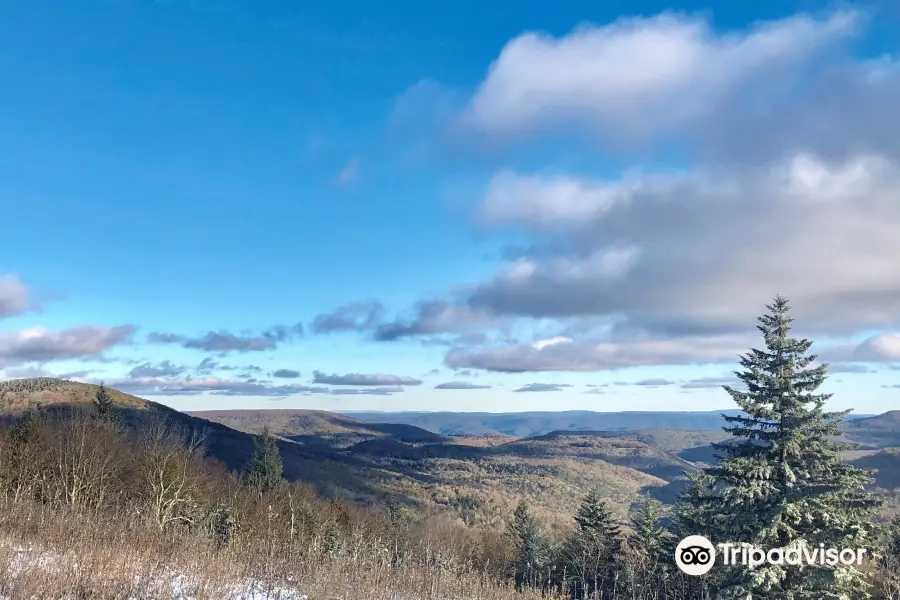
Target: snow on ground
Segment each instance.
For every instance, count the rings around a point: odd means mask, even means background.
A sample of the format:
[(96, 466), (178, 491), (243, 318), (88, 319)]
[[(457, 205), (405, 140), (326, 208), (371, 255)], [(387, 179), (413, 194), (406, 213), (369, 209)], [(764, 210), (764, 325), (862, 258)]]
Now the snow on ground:
[[(201, 594), (202, 582), (190, 574), (173, 569), (150, 578), (139, 575), (135, 577), (133, 589), (151, 593), (155, 597), (162, 595), (173, 600), (196, 600)], [(40, 551), (23, 547), (15, 547), (10, 549), (13, 556), (6, 571), (9, 576), (14, 577), (23, 571), (51, 574), (59, 571), (64, 567), (78, 566), (64, 563), (62, 556), (46, 551)], [(260, 581), (246, 580), (231, 587), (220, 600), (308, 600), (308, 596), (293, 588), (266, 585)], [(146, 595), (134, 595), (128, 600), (146, 600)], [(0, 600), (12, 600), (1, 593)], [(0, 592), (4, 583), (0, 580)], [(206, 593), (201, 597), (209, 597)]]

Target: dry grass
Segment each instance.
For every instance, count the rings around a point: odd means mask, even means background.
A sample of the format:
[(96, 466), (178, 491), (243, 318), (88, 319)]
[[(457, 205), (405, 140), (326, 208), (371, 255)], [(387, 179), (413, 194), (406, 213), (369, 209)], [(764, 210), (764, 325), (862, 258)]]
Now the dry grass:
[(159, 599), (228, 600), (269, 598), (355, 600), (456, 600), (526, 600), (540, 596), (532, 593), (521, 593), (485, 574), (455, 563), (438, 548), (428, 549), (425, 556), (397, 564), (389, 552), (378, 552), (372, 540), (361, 536), (330, 555), (318, 551), (310, 540), (294, 546), (279, 535), (268, 539), (246, 539), (222, 547), (205, 536), (155, 531), (134, 518), (48, 509), (37, 504), (0, 504), (0, 596), (9, 600), (42, 599), (154, 600)]

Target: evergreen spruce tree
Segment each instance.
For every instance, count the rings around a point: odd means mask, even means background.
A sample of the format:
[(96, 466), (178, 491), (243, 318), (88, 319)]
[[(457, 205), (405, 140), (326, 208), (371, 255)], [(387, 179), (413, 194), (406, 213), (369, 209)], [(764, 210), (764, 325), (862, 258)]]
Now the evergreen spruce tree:
[(22, 415), (16, 424), (11, 428), (10, 433), (12, 440), (18, 444), (28, 443), (34, 437), (35, 431), (40, 422), (40, 415), (32, 410), (28, 408)]
[(645, 555), (653, 564), (665, 561), (669, 558), (666, 552), (668, 545), (669, 531), (661, 524), (661, 507), (659, 503), (651, 498), (644, 498), (638, 506), (631, 519), (634, 533), (630, 539), (631, 547)]
[(276, 438), (271, 434), (269, 428), (265, 427), (262, 434), (254, 437), (255, 450), (251, 461), (248, 476), (250, 485), (256, 489), (261, 496), (279, 487), (283, 480), (283, 465)]
[(566, 543), (563, 550), (564, 566), (571, 594), (576, 598), (590, 597), (615, 598), (617, 583), (617, 575), (616, 562), (621, 549), (621, 530), (598, 490), (593, 488), (584, 498), (574, 518), (576, 522), (576, 530)]
[(656, 599), (663, 598), (668, 566), (672, 563), (668, 550), (669, 531), (662, 525), (661, 504), (652, 498), (646, 497), (638, 504), (631, 517), (632, 534), (628, 539), (628, 550), (620, 568), (627, 579), (629, 590), (626, 596), (635, 599), (651, 598)]
[(887, 600), (894, 600), (900, 597), (900, 515), (894, 518), (884, 530), (881, 548), (877, 557), (876, 586), (880, 593), (880, 598)]
[(715, 480), (705, 472), (686, 473), (687, 485), (679, 495), (674, 507), (673, 516), (669, 529), (670, 534), (666, 540), (665, 551), (669, 561), (662, 564), (669, 566), (667, 570), (667, 592), (674, 598), (694, 600), (704, 600), (715, 597), (718, 568), (700, 577), (684, 575), (675, 565), (674, 558), (677, 544), (683, 539), (691, 535), (702, 535), (715, 542), (717, 538), (717, 534), (722, 528), (723, 515), (714, 491)]
[(900, 559), (900, 516), (895, 516), (885, 530), (884, 535), (884, 542), (883, 555), (890, 556)]
[(541, 587), (544, 579), (544, 571), (547, 567), (549, 562), (549, 554), (547, 545), (540, 532), (538, 523), (525, 502), (521, 501), (516, 508), (511, 526), (517, 545), (517, 554), (515, 578), (517, 587)]
[(112, 421), (114, 418), (114, 405), (110, 394), (102, 381), (93, 400), (94, 407), (95, 407), (97, 416), (102, 420), (107, 421)]
[[(792, 338), (788, 301), (779, 295), (767, 308), (769, 312), (758, 319), (766, 348), (752, 350), (740, 359), (741, 371), (734, 372), (746, 387), (746, 392), (724, 387), (743, 412), (737, 416), (726, 416), (732, 443), (715, 445), (721, 462), (705, 471), (707, 488), (693, 491), (685, 520), (716, 515), (705, 526), (713, 542), (746, 542), (766, 550), (807, 545), (813, 550), (820, 547), (872, 548), (872, 518), (880, 503), (862, 487), (872, 480), (867, 472), (842, 462), (838, 452), (853, 447), (835, 442), (847, 412), (826, 412), (823, 408), (831, 394), (815, 393), (826, 379), (827, 365), (813, 366), (817, 356), (808, 353), (812, 344), (809, 340)], [(767, 564), (752, 570), (739, 565), (722, 573), (718, 597), (760, 600), (821, 600), (825, 598), (862, 600), (871, 596), (862, 571), (851, 565), (803, 567)]]

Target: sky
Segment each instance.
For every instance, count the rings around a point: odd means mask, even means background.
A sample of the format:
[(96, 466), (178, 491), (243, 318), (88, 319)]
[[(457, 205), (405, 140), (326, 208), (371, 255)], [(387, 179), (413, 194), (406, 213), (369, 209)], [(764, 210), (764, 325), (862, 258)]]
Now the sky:
[(814, 351), (831, 366), (829, 407), (875, 413), (900, 407), (900, 47), (900, 9), (890, 3), (785, 1), (668, 4), (648, 1), (469, 2), (311, 3), (282, 0), (0, 0), (0, 199), (7, 220), (0, 241), (0, 366), (3, 378), (54, 376), (109, 385), (180, 409), (311, 408), (337, 411), (712, 410), (734, 407), (721, 385), (733, 384), (740, 354), (763, 344), (755, 320), (777, 293), (791, 299), (796, 334), (814, 340)]

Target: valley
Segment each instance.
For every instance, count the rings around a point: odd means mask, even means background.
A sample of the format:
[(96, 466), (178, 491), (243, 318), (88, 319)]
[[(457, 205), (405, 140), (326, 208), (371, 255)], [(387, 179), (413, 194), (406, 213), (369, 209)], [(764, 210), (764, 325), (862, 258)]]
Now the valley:
[[(585, 489), (599, 488), (619, 519), (624, 520), (630, 507), (644, 494), (671, 505), (682, 487), (683, 475), (715, 460), (711, 444), (728, 440), (729, 435), (716, 426), (716, 413), (674, 413), (664, 416), (674, 427), (620, 428), (659, 424), (663, 417), (653, 413), (595, 413), (576, 422), (621, 429), (592, 431), (563, 429), (530, 436), (517, 436), (494, 431), (447, 435), (408, 423), (389, 423), (390, 414), (381, 414), (378, 421), (323, 411), (286, 409), (217, 411), (182, 413), (155, 402), (113, 390), (114, 401), (124, 410), (132, 427), (141, 427), (148, 419), (163, 418), (184, 428), (204, 430), (207, 455), (234, 472), (246, 468), (253, 451), (253, 436), (267, 428), (277, 438), (287, 480), (307, 482), (322, 496), (346, 499), (364, 505), (390, 501), (410, 513), (449, 513), (467, 522), (499, 523), (508, 517), (519, 500), (527, 497), (540, 517), (554, 528), (566, 528)], [(843, 438), (860, 446), (844, 458), (862, 467), (877, 469), (876, 486), (889, 498), (900, 485), (900, 411), (847, 421)], [(50, 412), (89, 403), (98, 386), (53, 379), (35, 379), (0, 382), (0, 412), (8, 419), (29, 409)], [(532, 431), (542, 417), (552, 424), (572, 420), (560, 414), (547, 416), (523, 413), (513, 419)], [(458, 424), (477, 417), (461, 413), (452, 417)], [(703, 429), (678, 428), (701, 424)]]

